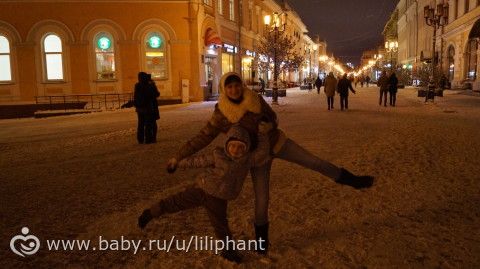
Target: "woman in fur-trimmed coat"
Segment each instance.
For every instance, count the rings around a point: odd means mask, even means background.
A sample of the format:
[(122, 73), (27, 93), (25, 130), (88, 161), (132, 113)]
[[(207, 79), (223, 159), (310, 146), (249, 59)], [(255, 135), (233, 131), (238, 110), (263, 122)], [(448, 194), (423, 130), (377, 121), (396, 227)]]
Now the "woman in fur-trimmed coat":
[[(268, 133), (272, 158), (280, 158), (314, 170), (334, 180), (338, 183), (349, 185), (355, 188), (370, 187), (373, 183), (373, 177), (357, 177), (346, 170), (338, 167), (313, 155), (290, 139), (278, 128), (278, 120), (276, 114), (263, 98), (246, 87), (239, 74), (231, 72), (224, 74), (220, 81), (220, 96), (212, 116), (206, 125), (198, 134), (181, 147), (176, 156), (170, 159), (167, 166), (169, 172), (175, 171), (179, 161), (197, 152), (208, 145), (221, 133), (226, 133), (233, 124), (238, 124), (247, 129), (252, 138), (252, 149), (256, 148), (254, 140), (257, 136), (260, 122), (267, 122), (267, 127), (261, 127), (269, 129)], [(257, 240), (262, 239), (266, 241), (268, 246), (268, 217), (269, 181), (272, 162), (271, 160), (261, 167), (254, 167), (250, 171), (252, 177), (255, 194), (255, 231)], [(267, 250), (258, 252), (265, 254)]]

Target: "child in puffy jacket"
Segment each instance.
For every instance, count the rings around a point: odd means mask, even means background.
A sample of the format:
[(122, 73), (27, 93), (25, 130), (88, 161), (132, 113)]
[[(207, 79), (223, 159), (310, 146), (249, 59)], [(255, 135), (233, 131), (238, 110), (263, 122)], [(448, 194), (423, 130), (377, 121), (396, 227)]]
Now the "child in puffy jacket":
[[(217, 147), (212, 153), (194, 156), (184, 159), (178, 163), (178, 168), (207, 168), (196, 179), (196, 184), (189, 187), (184, 191), (168, 197), (153, 205), (144, 211), (138, 220), (139, 227), (143, 229), (152, 219), (167, 214), (202, 206), (206, 209), (217, 238), (221, 240), (231, 239), (232, 235), (228, 225), (227, 210), (228, 201), (237, 198), (241, 190), (245, 179), (253, 166), (261, 166), (269, 161), (270, 149), (268, 138), (265, 130), (259, 132), (256, 150), (251, 150), (252, 139), (246, 129), (237, 124), (231, 127), (227, 134), (224, 148)], [(241, 257), (235, 250), (223, 250), (221, 255), (230, 261), (241, 262)]]

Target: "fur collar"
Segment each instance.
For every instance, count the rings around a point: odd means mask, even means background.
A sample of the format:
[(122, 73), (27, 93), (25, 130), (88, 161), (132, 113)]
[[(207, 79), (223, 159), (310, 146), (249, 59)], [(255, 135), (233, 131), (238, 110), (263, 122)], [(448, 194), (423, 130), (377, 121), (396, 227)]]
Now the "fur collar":
[(258, 95), (250, 90), (245, 88), (243, 97), (244, 99), (240, 104), (236, 104), (230, 101), (225, 94), (221, 94), (219, 98), (218, 104), (218, 108), (227, 119), (232, 123), (238, 123), (245, 113), (249, 111), (258, 114), (261, 112), (261, 106)]
[(261, 114), (261, 105), (258, 94), (257, 94), (245, 86), (244, 85), (243, 100), (240, 104), (236, 104), (230, 101), (224, 92), (223, 85), (225, 80), (229, 75), (234, 74), (239, 75), (235, 73), (226, 73), (220, 81), (220, 94), (218, 104), (218, 108), (227, 119), (232, 123), (238, 123), (245, 113), (249, 112), (249, 111), (257, 114)]

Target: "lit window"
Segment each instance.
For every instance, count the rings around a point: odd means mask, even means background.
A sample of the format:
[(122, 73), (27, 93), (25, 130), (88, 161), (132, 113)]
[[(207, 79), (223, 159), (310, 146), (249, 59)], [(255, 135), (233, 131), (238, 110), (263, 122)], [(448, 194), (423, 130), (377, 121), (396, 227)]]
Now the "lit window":
[(62, 41), (58, 35), (54, 34), (50, 34), (45, 37), (43, 41), (44, 63), (45, 65), (46, 79), (50, 81), (55, 80), (64, 80), (63, 59), (63, 54)]
[(235, 20), (235, 13), (234, 4), (234, 0), (229, 0), (229, 19), (233, 21)]
[(218, 5), (218, 13), (222, 15), (223, 15), (223, 0), (217, 0), (218, 2), (217, 1)]
[(11, 65), (10, 48), (10, 44), (8, 40), (5, 36), (0, 36), (0, 82), (8, 82), (12, 81)]
[(100, 80), (111, 80), (116, 78), (115, 69), (115, 55), (113, 37), (109, 33), (101, 32), (96, 35), (94, 40), (95, 52), (96, 65), (97, 79)]
[(157, 32), (152, 32), (146, 35), (145, 42), (146, 72), (151, 74), (153, 79), (167, 79), (167, 69), (166, 52), (165, 48), (166, 46), (164, 38)]

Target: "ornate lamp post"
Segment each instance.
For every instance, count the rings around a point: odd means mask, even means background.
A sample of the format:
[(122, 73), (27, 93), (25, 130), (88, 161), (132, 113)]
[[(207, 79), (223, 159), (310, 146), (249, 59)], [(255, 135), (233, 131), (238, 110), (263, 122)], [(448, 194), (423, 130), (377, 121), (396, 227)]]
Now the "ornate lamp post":
[(264, 18), (265, 29), (270, 33), (274, 33), (274, 42), (273, 47), (274, 53), (273, 57), (274, 65), (274, 78), (272, 90), (272, 104), (278, 104), (278, 83), (279, 67), (277, 61), (277, 52), (278, 46), (277, 41), (279, 33), (285, 31), (286, 27), (286, 23), (281, 21), (281, 14), (274, 12), (272, 16), (267, 14)]
[[(435, 11), (435, 6), (431, 7), (428, 5), (424, 7), (424, 16), (426, 24), (433, 27), (433, 31), (432, 54), (432, 69), (431, 74), (432, 80), (431, 82), (435, 88), (435, 77), (436, 59), (435, 55), (436, 33), (438, 28), (442, 27), (448, 23), (448, 17), (449, 9), (448, 2), (444, 4), (437, 4)], [(427, 96), (428, 99), (428, 93)]]
[(398, 42), (396, 41), (387, 41), (386, 40), (385, 45), (386, 52), (390, 53), (390, 70), (393, 70), (393, 53), (398, 51)]

